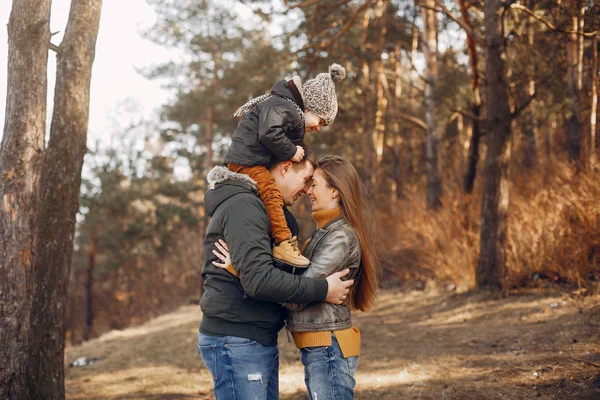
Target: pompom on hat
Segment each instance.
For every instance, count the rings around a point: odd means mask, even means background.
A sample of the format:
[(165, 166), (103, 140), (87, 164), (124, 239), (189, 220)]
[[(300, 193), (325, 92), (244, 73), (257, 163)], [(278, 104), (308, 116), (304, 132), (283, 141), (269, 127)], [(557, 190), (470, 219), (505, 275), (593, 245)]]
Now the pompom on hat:
[(329, 72), (319, 74), (314, 78), (309, 80), (302, 84), (302, 92), (305, 108), (305, 110), (318, 116), (324, 120), (326, 125), (331, 124), (335, 119), (338, 109), (338, 103), (335, 89), (335, 85), (344, 79), (346, 75), (346, 69), (338, 64), (333, 63), (329, 68)]

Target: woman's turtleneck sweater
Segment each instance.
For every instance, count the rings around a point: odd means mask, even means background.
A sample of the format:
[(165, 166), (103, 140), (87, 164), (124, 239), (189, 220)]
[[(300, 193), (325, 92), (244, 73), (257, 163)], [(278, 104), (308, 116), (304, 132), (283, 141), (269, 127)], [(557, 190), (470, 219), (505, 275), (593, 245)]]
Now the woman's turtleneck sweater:
[[(298, 348), (328, 346), (332, 346), (332, 332), (336, 339), (345, 358), (360, 355), (360, 333), (357, 328), (352, 327), (343, 330), (312, 332), (292, 332), (295, 343)], [(321, 229), (336, 218), (342, 217), (341, 206), (332, 209), (313, 212), (311, 217), (316, 221), (318, 229)], [(304, 244), (305, 249), (309, 241)]]
[(322, 228), (328, 223), (334, 219), (342, 216), (342, 211), (340, 205), (332, 209), (317, 211), (312, 213), (312, 218), (316, 221), (318, 230)]
[[(330, 222), (335, 219), (342, 216), (342, 211), (340, 206), (335, 207), (335, 208), (327, 210), (317, 211), (312, 213), (312, 218), (316, 221), (317, 225), (317, 229), (321, 229)], [(302, 245), (302, 252), (307, 247), (310, 242), (310, 238)]]

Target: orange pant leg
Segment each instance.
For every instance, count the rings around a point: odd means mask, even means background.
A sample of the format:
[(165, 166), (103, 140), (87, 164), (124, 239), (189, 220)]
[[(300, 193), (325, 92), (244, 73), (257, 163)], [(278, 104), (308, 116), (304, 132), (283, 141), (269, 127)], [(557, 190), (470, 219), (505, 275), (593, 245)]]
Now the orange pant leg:
[(291, 231), (288, 228), (283, 209), (284, 204), (281, 193), (272, 176), (265, 166), (253, 166), (249, 167), (232, 164), (228, 164), (228, 168), (233, 172), (240, 173), (250, 176), (257, 184), (257, 188), (262, 201), (265, 204), (270, 221), (273, 236), (275, 243), (279, 243), (292, 237)]

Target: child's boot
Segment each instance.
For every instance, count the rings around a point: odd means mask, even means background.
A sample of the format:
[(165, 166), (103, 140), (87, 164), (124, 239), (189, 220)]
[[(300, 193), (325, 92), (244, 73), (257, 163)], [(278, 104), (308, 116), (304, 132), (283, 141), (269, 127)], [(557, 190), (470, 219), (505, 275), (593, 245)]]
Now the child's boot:
[(285, 263), (289, 264), (293, 266), (301, 267), (305, 267), (309, 265), (310, 261), (305, 257), (301, 253), (298, 247), (297, 237), (290, 238), (292, 239), (285, 240), (274, 246), (273, 251), (273, 258)]

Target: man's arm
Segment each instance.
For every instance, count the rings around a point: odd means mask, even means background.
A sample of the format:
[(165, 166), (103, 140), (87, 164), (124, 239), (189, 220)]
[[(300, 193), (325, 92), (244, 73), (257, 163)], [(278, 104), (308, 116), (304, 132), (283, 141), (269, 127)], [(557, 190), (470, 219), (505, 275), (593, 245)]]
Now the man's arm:
[(350, 264), (354, 268), (358, 268), (358, 263), (353, 261), (357, 261), (355, 257), (360, 257), (360, 251), (356, 251), (356, 246), (360, 246), (358, 240), (351, 237), (351, 233), (345, 230), (336, 230), (329, 233), (316, 247), (307, 270), (303, 275), (304, 277), (317, 278), (322, 278), (328, 276), (345, 268)]
[[(348, 258), (350, 257), (360, 257), (360, 252), (356, 252), (354, 246), (358, 246), (359, 242), (350, 237), (348, 232), (343, 230), (336, 230), (328, 234), (318, 245), (311, 259), (310, 264), (303, 276), (307, 278), (321, 278), (326, 277), (345, 268), (352, 263), (353, 268), (358, 268), (358, 263), (352, 261), (356, 261)], [(306, 304), (285, 304), (285, 307), (293, 311), (299, 311), (306, 307)]]
[(255, 299), (283, 303), (307, 303), (324, 301), (328, 294), (328, 282), (324, 279), (314, 279), (291, 275), (273, 267), (271, 253), (271, 243), (268, 233), (268, 220), (264, 209), (258, 198), (249, 200), (245, 196), (229, 206), (224, 215), (222, 227), (226, 241), (231, 251), (232, 262), (238, 272), (243, 289), (249, 296)]
[(293, 158), (297, 150), (296, 146), (286, 135), (286, 129), (289, 129), (290, 122), (286, 120), (285, 116), (281, 114), (268, 104), (265, 104), (260, 112), (259, 121), (259, 140), (272, 154), (276, 155), (278, 159), (285, 160), (289, 160)]

